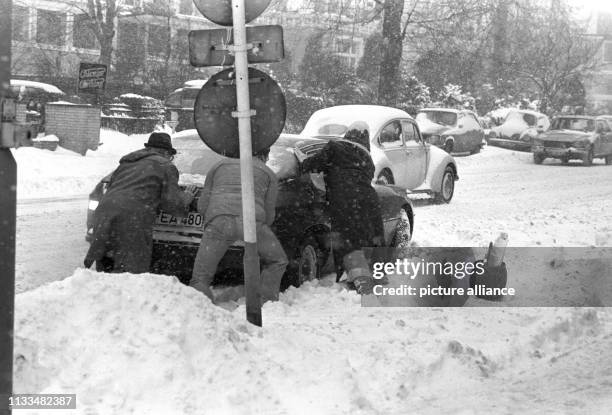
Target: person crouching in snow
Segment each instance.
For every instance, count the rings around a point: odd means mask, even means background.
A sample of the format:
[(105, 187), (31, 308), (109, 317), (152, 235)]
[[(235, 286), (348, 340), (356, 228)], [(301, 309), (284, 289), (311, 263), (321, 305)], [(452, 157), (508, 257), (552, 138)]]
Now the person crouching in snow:
[[(230, 246), (238, 240), (244, 240), (243, 231), (240, 159), (227, 158), (214, 165), (206, 175), (205, 183), (198, 204), (198, 211), (204, 215), (205, 225), (200, 245), (195, 259), (190, 286), (203, 293), (215, 302), (211, 287), (218, 264)], [(261, 274), (261, 302), (278, 300), (281, 280), (288, 263), (287, 257), (280, 243), (270, 227), (274, 221), (276, 201), (278, 192), (278, 180), (274, 172), (265, 164), (270, 150), (264, 150), (254, 155), (253, 162), (257, 248), (263, 267)]]
[[(154, 222), (160, 208), (176, 216), (185, 216), (197, 190), (196, 186), (189, 186), (182, 192), (178, 184), (179, 172), (172, 162), (176, 151), (172, 146), (170, 135), (163, 133), (152, 133), (143, 149), (131, 153), (121, 158), (119, 167), (112, 173), (107, 191), (103, 196), (96, 210), (93, 229), (93, 239), (84, 261), (85, 268), (89, 268), (95, 261), (97, 271), (107, 271), (109, 267), (114, 272), (144, 273), (149, 271), (152, 254), (152, 236)], [(112, 251), (112, 260), (106, 255)]]
[(364, 122), (359, 121), (350, 125), (343, 139), (329, 141), (317, 154), (304, 160), (302, 167), (305, 172), (324, 172), (332, 234), (331, 241), (338, 276), (345, 270), (349, 282), (354, 284), (360, 294), (370, 294), (374, 284), (369, 264), (361, 247), (382, 246), (384, 239), (383, 223), (379, 199), (371, 183), (373, 179), (375, 168), (370, 154), (368, 125)]

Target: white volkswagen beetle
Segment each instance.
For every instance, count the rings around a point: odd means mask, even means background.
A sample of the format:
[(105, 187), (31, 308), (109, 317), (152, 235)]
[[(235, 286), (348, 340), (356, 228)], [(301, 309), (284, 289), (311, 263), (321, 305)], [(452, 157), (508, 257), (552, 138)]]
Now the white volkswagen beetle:
[(299, 136), (322, 138), (342, 137), (350, 124), (356, 121), (364, 121), (369, 125), (371, 154), (375, 167), (375, 182), (379, 184), (392, 184), (405, 188), (413, 193), (430, 193), (438, 202), (447, 203), (453, 198), (455, 181), (458, 180), (457, 167), (454, 158), (441, 149), (424, 142), (415, 120), (407, 113), (396, 108), (374, 105), (345, 105), (321, 109), (312, 114)]

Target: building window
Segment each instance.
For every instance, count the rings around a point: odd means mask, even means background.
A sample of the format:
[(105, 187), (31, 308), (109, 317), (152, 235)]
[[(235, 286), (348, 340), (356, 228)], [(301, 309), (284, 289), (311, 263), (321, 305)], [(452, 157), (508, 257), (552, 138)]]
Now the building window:
[(179, 7), (179, 13), (185, 15), (189, 15), (193, 13), (193, 0), (180, 0)]
[(63, 46), (65, 43), (66, 15), (64, 13), (39, 9), (37, 11), (36, 34), (36, 41), (39, 43), (59, 46)]
[(604, 63), (612, 63), (612, 41), (608, 41), (603, 43), (603, 59)]
[(29, 36), (28, 37), (29, 21), (29, 9), (25, 7), (17, 6), (13, 6), (12, 13), (12, 36), (13, 40), (20, 41), (27, 41)]
[(147, 47), (148, 45), (148, 55), (161, 55), (165, 54), (167, 49), (169, 40), (168, 37), (168, 28), (163, 26), (149, 25), (149, 33)]
[(98, 39), (97, 39), (91, 26), (91, 22), (89, 16), (85, 14), (74, 15), (73, 32), (73, 43), (74, 47), (88, 49), (99, 49)]

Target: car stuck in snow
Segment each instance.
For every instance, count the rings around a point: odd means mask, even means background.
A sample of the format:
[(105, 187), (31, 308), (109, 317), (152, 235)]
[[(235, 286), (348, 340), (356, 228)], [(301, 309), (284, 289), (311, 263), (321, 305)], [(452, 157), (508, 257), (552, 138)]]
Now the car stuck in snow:
[[(269, 166), (276, 174), (279, 180), (279, 191), (276, 208), (276, 217), (272, 228), (280, 241), (290, 261), (282, 284), (285, 288), (290, 285), (299, 286), (302, 282), (320, 277), (323, 268), (331, 257), (330, 229), (323, 176), (319, 174), (302, 174), (299, 161), (294, 152), (296, 148), (308, 156), (317, 152), (326, 144), (325, 140), (305, 138), (293, 135), (282, 135), (271, 148)], [(201, 240), (204, 224), (204, 216), (196, 211), (197, 194), (189, 214), (181, 219), (164, 212), (158, 213), (153, 234), (153, 258), (150, 271), (157, 273), (175, 275), (185, 283), (190, 280), (195, 256)], [(404, 190), (390, 185), (374, 185), (381, 204), (385, 235), (385, 245), (398, 246), (410, 240), (414, 226), (414, 217), (412, 205)], [(202, 188), (204, 176), (216, 162), (224, 158), (205, 145), (195, 130), (187, 130), (173, 136), (173, 147), (178, 151), (175, 160), (183, 184), (195, 184)], [(238, 242), (230, 248), (218, 266), (216, 279), (241, 273), (243, 248)], [(91, 194), (87, 222), (88, 231), (87, 238), (91, 239), (95, 210), (108, 185), (110, 174), (99, 183)]]

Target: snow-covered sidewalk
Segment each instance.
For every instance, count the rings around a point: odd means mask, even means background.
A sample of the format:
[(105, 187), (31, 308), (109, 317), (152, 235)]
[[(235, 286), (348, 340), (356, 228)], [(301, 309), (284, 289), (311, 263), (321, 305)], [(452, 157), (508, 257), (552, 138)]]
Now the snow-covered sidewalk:
[(315, 414), (562, 414), (567, 413), (602, 414), (611, 407), (612, 363), (611, 309), (395, 308), (361, 308), (359, 296), (333, 285), (315, 283), (283, 293), (280, 302), (264, 306), (264, 327), (260, 329), (244, 322), (244, 305), (231, 313), (213, 305), (203, 295), (169, 277), (150, 275), (109, 275), (80, 270), (69, 278), (17, 296), (15, 393), (77, 393), (77, 414)]

